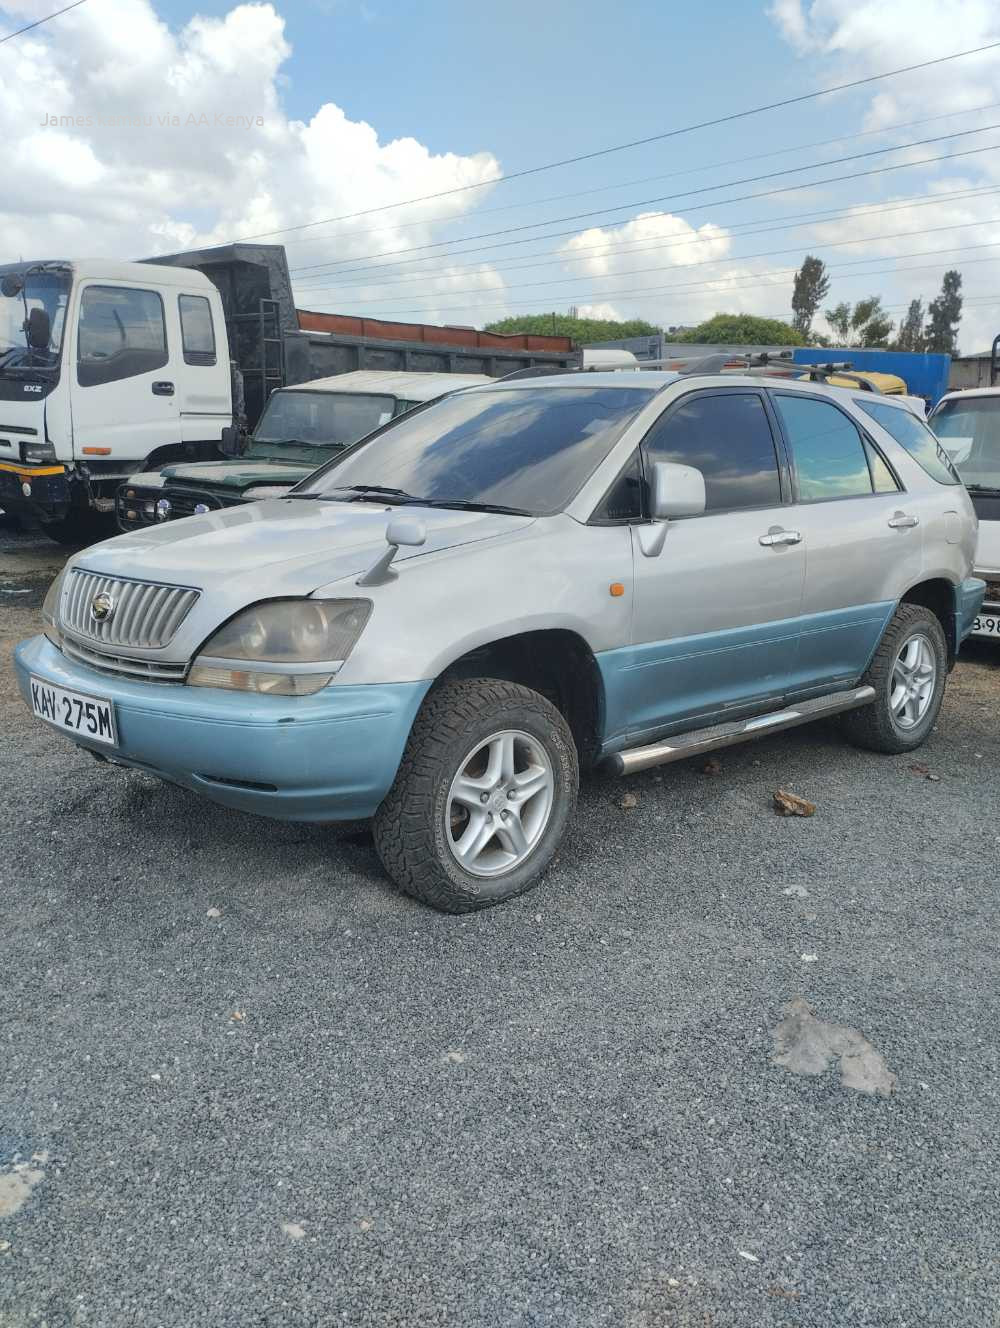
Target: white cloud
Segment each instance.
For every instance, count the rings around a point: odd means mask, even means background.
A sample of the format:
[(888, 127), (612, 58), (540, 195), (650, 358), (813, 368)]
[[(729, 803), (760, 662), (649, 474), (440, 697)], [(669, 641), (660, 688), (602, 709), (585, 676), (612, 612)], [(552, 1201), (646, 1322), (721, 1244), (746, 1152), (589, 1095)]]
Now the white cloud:
[[(870, 281), (834, 273), (829, 304), (880, 290), (898, 322), (909, 299), (919, 296), (926, 301), (937, 294), (944, 269), (953, 266), (963, 272), (966, 298), (996, 292), (997, 306), (967, 304), (960, 331), (961, 348), (971, 350), (989, 342), (1000, 324), (1000, 249), (994, 261), (988, 249), (962, 254), (907, 258), (919, 250), (964, 249), (1000, 240), (1000, 195), (982, 197), (886, 213), (854, 211), (848, 219), (814, 227), (813, 245), (861, 237), (868, 242), (831, 251), (828, 261), (837, 265), (878, 253), (887, 259)], [(985, 0), (777, 0), (768, 11), (782, 37), (800, 54), (809, 57), (817, 86), (865, 77), (1000, 40), (1000, 10)], [(937, 65), (871, 85), (862, 126), (874, 129), (931, 114), (957, 113), (995, 101), (1000, 60), (994, 51)], [(906, 185), (896, 192), (912, 196), (923, 186), (928, 197), (948, 191), (1000, 184), (1000, 153), (986, 152), (960, 160), (961, 178), (947, 178), (932, 172), (905, 172)], [(914, 159), (1000, 143), (1000, 133), (995, 132), (914, 151)], [(957, 131), (996, 121), (999, 115), (987, 112), (977, 118), (951, 122)], [(899, 257), (899, 272), (882, 274)], [(906, 238), (882, 239), (878, 237), (908, 231)], [(947, 133), (947, 121), (933, 132)]]
[[(382, 143), (371, 124), (350, 120), (333, 101), (317, 107), (307, 120), (289, 119), (281, 103), (282, 70), (291, 53), (281, 16), (271, 3), (239, 4), (220, 18), (197, 16), (175, 33), (158, 17), (148, 0), (106, 0), (82, 6), (0, 48), (0, 135), (4, 144), (4, 188), (0, 203), (5, 255), (29, 257), (53, 255), (135, 257), (219, 242), (499, 178), (501, 168), (489, 151), (466, 156), (434, 153), (412, 137)], [(463, 216), (490, 191), (488, 187), (439, 199), (421, 213), (403, 209), (304, 232), (312, 243), (289, 252), (292, 266), (427, 243), (438, 234), (432, 221), (413, 226), (414, 216), (448, 219)], [(7, 2), (5, 11), (21, 24), (52, 12), (48, 0)], [(438, 282), (430, 279), (420, 294), (434, 294)], [(327, 292), (321, 303), (336, 303), (336, 293)]]

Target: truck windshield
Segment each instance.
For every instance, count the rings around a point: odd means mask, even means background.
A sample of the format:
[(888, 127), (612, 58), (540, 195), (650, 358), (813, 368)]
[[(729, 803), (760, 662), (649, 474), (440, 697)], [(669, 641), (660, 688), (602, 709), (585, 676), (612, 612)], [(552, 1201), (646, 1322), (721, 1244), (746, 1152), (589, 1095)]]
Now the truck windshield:
[[(0, 375), (25, 369), (42, 370), (55, 368), (59, 362), (71, 278), (67, 270), (50, 271), (27, 268), (6, 269), (3, 274), (4, 285), (13, 287), (16, 293), (10, 294), (0, 293)], [(45, 319), (40, 317), (41, 312), (47, 315), (47, 328)]]
[(263, 457), (288, 457), (292, 451), (307, 452), (310, 465), (317, 465), (366, 435), (392, 418), (397, 408), (395, 397), (381, 395), (291, 390), (275, 392), (271, 395), (254, 432), (247, 455)]
[(420, 411), (403, 416), (373, 438), (335, 460), (296, 489), (297, 494), (352, 501), (369, 490), (398, 494), (399, 500), (509, 507), (535, 515), (551, 514), (564, 508), (657, 389), (650, 387), (526, 386), (506, 389), (478, 388), (447, 397)]
[(992, 396), (957, 398), (942, 403), (928, 421), (969, 490), (1000, 490), (1000, 395)]

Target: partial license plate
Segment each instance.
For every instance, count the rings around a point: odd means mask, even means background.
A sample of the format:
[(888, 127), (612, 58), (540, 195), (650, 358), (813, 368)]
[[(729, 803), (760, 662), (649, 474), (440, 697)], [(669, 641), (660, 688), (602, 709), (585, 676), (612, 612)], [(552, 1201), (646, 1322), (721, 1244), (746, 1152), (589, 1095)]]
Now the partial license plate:
[(35, 716), (71, 734), (78, 734), (94, 741), (113, 746), (117, 745), (113, 704), (109, 701), (57, 687), (32, 675), (30, 683), (32, 709)]
[(1000, 640), (1000, 615), (990, 613), (986, 614), (981, 613), (974, 621), (971, 631), (972, 635), (976, 636), (991, 637)]

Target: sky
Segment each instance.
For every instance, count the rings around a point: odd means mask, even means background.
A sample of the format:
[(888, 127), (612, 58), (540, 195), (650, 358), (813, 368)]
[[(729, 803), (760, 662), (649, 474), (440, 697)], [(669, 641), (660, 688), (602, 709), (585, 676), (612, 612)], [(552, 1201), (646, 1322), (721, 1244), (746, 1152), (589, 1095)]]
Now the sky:
[[(789, 318), (793, 274), (808, 251), (828, 262), (832, 285), (824, 307), (878, 293), (898, 323), (912, 298), (933, 299), (948, 267), (961, 270), (966, 303), (959, 338), (963, 352), (985, 349), (1000, 329), (1000, 49), (798, 104), (515, 178), (519, 172), (1000, 40), (1000, 8), (983, 0), (780, 0), (681, 7), (643, 0), (615, 8), (600, 0), (470, 6), (442, 0), (280, 0), (249, 4), (163, 0), (87, 0), (81, 6), (0, 46), (0, 133), (4, 141), (0, 261), (57, 256), (136, 258), (247, 238), (286, 243), (298, 306), (401, 320), (480, 325), (507, 315), (554, 310), (688, 326), (723, 310)], [(59, 8), (60, 0), (0, 2), (0, 37)]]

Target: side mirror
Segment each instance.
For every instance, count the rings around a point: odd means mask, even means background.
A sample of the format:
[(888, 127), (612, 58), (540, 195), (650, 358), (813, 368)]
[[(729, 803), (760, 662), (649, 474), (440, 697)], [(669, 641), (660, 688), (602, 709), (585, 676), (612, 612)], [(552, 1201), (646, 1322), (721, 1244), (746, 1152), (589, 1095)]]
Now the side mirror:
[(24, 326), (28, 345), (31, 349), (44, 350), (48, 348), (51, 337), (51, 323), (49, 315), (44, 309), (36, 307), (31, 309), (25, 321)]
[(412, 517), (396, 517), (388, 523), (385, 537), (388, 544), (398, 547), (403, 546), (422, 546), (426, 541), (427, 535), (425, 523), (420, 519)]
[(12, 273), (6, 273), (0, 280), (0, 293), (5, 297), (10, 298), (17, 297), (23, 288), (23, 278), (20, 274)]
[(656, 521), (699, 515), (705, 511), (706, 503), (705, 481), (702, 472), (694, 467), (672, 462), (655, 462), (652, 467), (650, 486), (650, 514)]
[(241, 455), (243, 448), (243, 440), (240, 428), (234, 424), (223, 428), (218, 447), (223, 456), (233, 458)]
[(395, 578), (395, 573), (390, 570), (390, 566), (400, 546), (420, 547), (425, 543), (427, 536), (426, 525), (421, 519), (412, 517), (395, 517), (388, 523), (385, 534), (387, 549), (366, 573), (355, 583), (362, 587), (382, 584)]

